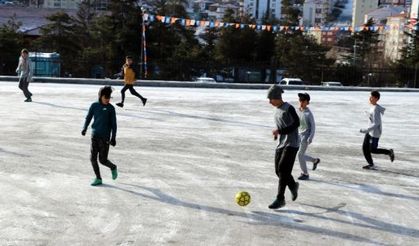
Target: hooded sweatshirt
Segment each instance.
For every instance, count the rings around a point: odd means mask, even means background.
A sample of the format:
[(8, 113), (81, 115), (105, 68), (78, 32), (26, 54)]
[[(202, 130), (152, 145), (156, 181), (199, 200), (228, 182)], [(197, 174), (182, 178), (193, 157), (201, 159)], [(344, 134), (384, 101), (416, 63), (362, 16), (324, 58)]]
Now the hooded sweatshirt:
[(299, 110), (298, 111), (299, 116), (300, 120), (299, 132), (300, 138), (302, 142), (308, 142), (306, 141), (312, 142), (315, 132), (315, 123), (313, 115), (309, 108), (305, 108), (303, 111)]
[(367, 129), (365, 129), (365, 133), (366, 132), (372, 137), (376, 138), (380, 138), (380, 137), (382, 133), (382, 123), (381, 116), (384, 114), (385, 108), (377, 104), (376, 105), (372, 105), (370, 108), (369, 115), (369, 125)]
[(28, 81), (31, 81), (32, 74), (31, 63), (29, 57), (27, 58), (23, 58), (21, 55), (19, 58), (18, 68), (17, 66), (16, 71), (20, 78), (27, 78)]
[(124, 79), (124, 84), (127, 85), (133, 85), (136, 80), (137, 75), (138, 73), (133, 65), (124, 64), (122, 68), (121, 69), (122, 75)]

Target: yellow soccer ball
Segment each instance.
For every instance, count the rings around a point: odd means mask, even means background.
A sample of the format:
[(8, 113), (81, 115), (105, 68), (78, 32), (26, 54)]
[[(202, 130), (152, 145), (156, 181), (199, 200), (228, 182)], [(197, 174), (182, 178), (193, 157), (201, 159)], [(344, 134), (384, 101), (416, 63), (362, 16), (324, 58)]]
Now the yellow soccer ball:
[(251, 199), (251, 197), (249, 193), (245, 191), (241, 191), (236, 194), (235, 199), (236, 203), (240, 206), (246, 206), (250, 203)]

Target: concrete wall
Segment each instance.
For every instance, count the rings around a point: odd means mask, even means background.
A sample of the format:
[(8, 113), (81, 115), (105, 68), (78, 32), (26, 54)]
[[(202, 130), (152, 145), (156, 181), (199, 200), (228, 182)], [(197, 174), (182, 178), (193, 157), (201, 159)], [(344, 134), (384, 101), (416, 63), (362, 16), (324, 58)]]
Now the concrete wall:
[[(148, 87), (171, 87), (194, 88), (215, 88), (238, 89), (268, 89), (272, 84), (260, 84), (238, 83), (203, 83), (183, 81), (170, 81), (148, 80), (138, 80), (135, 86)], [(340, 91), (370, 91), (374, 89), (377, 89), (381, 91), (406, 92), (419, 92), (419, 89), (409, 88), (373, 87), (359, 87), (349, 86), (339, 87), (317, 86), (308, 85), (306, 86), (283, 86), (284, 89), (291, 90), (317, 90)], [(101, 79), (71, 78), (57, 78), (35, 77), (33, 83), (52, 83), (75, 84), (109, 85), (118, 86), (123, 86), (123, 80)], [(18, 76), (0, 76), (0, 82), (18, 82)]]

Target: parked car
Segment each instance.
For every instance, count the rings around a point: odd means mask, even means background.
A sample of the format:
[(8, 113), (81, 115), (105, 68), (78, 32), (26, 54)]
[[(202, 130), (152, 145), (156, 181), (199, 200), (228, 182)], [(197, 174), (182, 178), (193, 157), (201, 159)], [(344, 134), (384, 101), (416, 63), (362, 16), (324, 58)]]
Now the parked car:
[(279, 85), (304, 85), (304, 82), (299, 78), (286, 78), (282, 79), (279, 83)]
[(196, 80), (196, 82), (205, 83), (216, 83), (216, 80), (214, 78), (206, 77), (198, 77)]
[(326, 82), (322, 82), (321, 85), (324, 86), (342, 86), (344, 85), (340, 82), (333, 81), (330, 81)]

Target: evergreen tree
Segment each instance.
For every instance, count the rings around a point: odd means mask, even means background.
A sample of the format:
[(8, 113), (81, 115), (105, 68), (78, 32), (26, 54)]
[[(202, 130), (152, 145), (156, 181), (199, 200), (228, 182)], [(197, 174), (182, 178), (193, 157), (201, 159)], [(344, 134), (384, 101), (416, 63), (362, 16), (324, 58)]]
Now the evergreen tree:
[(67, 13), (63, 12), (58, 12), (46, 18), (51, 22), (45, 26), (41, 28), (41, 38), (35, 41), (35, 45), (37, 48), (46, 52), (56, 52), (60, 54), (61, 62), (61, 70), (65, 73), (73, 73), (73, 70), (77, 65), (79, 61), (77, 56), (80, 49), (82, 48), (78, 42), (74, 38), (74, 21)]
[(16, 16), (13, 16), (7, 23), (0, 26), (0, 73), (3, 74), (11, 74), (9, 75), (15, 74), (15, 70), (17, 66), (18, 60), (23, 43), (23, 38), (22, 34), (18, 31), (21, 25), (21, 23), (16, 20)]
[(307, 81), (321, 81), (321, 75), (320, 71), (322, 67), (331, 65), (334, 60), (327, 59), (326, 56), (327, 48), (316, 43), (316, 41), (310, 36), (305, 36), (298, 32), (294, 33), (283, 33), (278, 36), (276, 43), (276, 57), (281, 68), (286, 68), (286, 75), (300, 77)]

